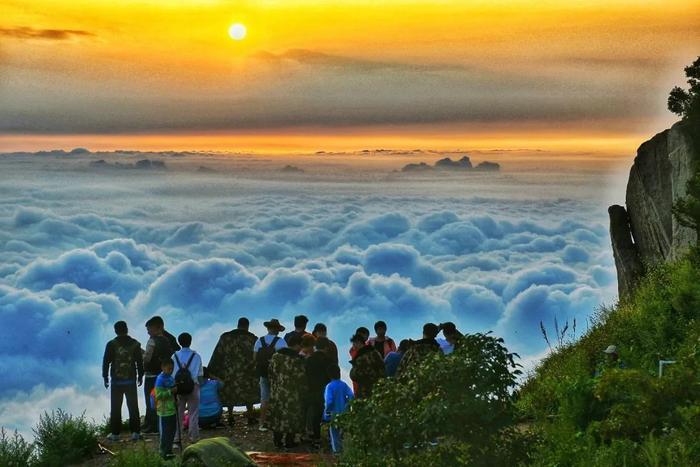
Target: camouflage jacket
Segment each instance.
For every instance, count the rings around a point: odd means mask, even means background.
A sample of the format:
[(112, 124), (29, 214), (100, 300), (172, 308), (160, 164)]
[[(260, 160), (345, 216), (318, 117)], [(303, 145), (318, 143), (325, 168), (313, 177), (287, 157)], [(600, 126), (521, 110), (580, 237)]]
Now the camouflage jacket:
[(304, 401), (307, 391), (307, 379), (304, 359), (294, 350), (287, 348), (279, 349), (271, 358), (269, 370), (270, 396), (269, 413), (269, 424), (271, 429), (284, 433), (302, 433), (305, 429)]
[(358, 385), (357, 398), (364, 398), (369, 396), (375, 383), (381, 378), (385, 376), (385, 368), (383, 359), (380, 353), (374, 348), (370, 346), (365, 346), (358, 351), (352, 361), (352, 368), (350, 372), (350, 378)]
[(247, 331), (235, 329), (221, 335), (212, 355), (208, 368), (210, 374), (222, 380), (224, 384), (219, 395), (223, 406), (240, 406), (259, 402), (260, 398), (258, 378), (256, 372), (253, 348), (257, 339), (255, 335)]
[(426, 356), (434, 352), (441, 352), (439, 345), (435, 339), (421, 339), (414, 342), (405, 353), (401, 360), (397, 369), (396, 376), (397, 378), (401, 378), (409, 368), (416, 367), (424, 360)]

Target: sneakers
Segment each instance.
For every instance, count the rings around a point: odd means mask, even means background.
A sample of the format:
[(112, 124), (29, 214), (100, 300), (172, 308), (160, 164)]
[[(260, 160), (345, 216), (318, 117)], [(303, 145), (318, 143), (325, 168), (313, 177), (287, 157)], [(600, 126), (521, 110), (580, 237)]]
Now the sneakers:
[(137, 441), (142, 439), (142, 437), (140, 433), (137, 433), (135, 432), (131, 434), (131, 441)]
[(119, 441), (119, 435), (112, 433), (106, 438), (111, 442), (115, 442)]

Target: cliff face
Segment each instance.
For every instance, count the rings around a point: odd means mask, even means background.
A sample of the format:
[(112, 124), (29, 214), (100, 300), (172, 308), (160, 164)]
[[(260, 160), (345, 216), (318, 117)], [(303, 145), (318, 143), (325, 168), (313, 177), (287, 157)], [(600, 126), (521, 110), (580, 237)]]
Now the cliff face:
[(672, 213), (672, 207), (676, 201), (686, 196), (686, 185), (693, 172), (693, 156), (689, 139), (680, 122), (640, 145), (630, 173), (626, 194), (626, 208), (618, 205), (610, 206), (610, 231), (618, 278), (619, 296), (628, 296), (648, 266), (675, 258), (696, 242), (696, 233), (691, 229), (678, 225)]

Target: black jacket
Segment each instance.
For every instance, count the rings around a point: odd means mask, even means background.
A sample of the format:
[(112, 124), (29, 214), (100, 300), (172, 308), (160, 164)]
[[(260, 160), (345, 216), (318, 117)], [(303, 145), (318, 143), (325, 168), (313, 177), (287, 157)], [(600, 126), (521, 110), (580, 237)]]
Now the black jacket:
[(322, 396), (326, 386), (331, 381), (328, 375), (329, 367), (334, 364), (332, 357), (323, 351), (314, 351), (305, 361), (306, 371), (309, 390), (317, 395), (319, 392)]

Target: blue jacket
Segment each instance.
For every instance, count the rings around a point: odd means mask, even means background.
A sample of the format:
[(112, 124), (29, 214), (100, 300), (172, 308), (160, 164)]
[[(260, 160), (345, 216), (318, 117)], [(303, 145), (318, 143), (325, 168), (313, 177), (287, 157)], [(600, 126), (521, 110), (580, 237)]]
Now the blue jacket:
[(349, 404), (354, 398), (352, 390), (346, 383), (338, 379), (332, 381), (325, 386), (325, 398), (324, 419), (328, 420), (333, 416), (344, 412)]

